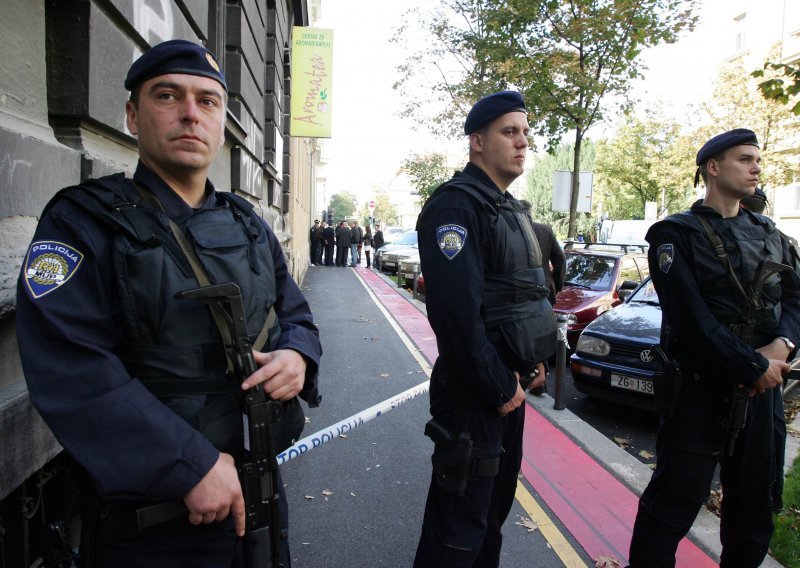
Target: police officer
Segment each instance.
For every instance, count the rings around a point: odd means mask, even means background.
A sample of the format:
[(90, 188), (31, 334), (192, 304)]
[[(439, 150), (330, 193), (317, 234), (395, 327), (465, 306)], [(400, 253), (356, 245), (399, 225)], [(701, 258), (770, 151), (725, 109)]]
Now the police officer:
[(322, 265), (322, 258), (323, 238), (322, 233), (323, 229), (320, 225), (320, 220), (314, 220), (314, 223), (310, 230), (309, 236), (310, 246), (310, 262), (314, 265)]
[[(243, 453), (242, 392), (259, 383), (274, 400), (289, 401), (299, 394), (313, 407), (320, 402), (316, 379), (321, 347), (309, 307), (290, 275), (278, 240), (248, 202), (230, 193), (217, 191), (206, 175), (224, 141), (227, 95), (225, 78), (212, 54), (199, 44), (173, 39), (152, 48), (131, 65), (124, 85), (132, 93), (126, 105), (127, 128), (138, 138), (139, 162), (132, 180), (119, 173), (64, 189), (46, 207), (26, 257), (19, 282), (17, 330), (21, 358), (32, 401), (66, 451), (87, 474), (87, 489), (83, 496), (81, 557), (88, 566), (229, 567), (241, 561), (245, 509), (234, 457)], [(179, 245), (179, 233), (212, 283), (235, 282), (240, 287), (246, 312), (248, 333), (269, 332), (267, 343), (254, 355), (258, 370), (241, 383), (226, 376), (226, 358), (220, 334), (208, 307), (199, 301), (175, 300), (176, 293), (199, 286), (195, 270)], [(182, 518), (139, 532), (133, 516), (145, 504), (182, 499), (188, 512)], [(281, 564), (289, 566), (288, 540), (280, 542)], [(285, 496), (280, 482), (282, 523), (286, 527)], [(270, 307), (277, 313), (272, 327), (266, 324)]]
[(322, 234), (324, 249), (324, 262), (325, 266), (334, 266), (334, 250), (336, 237), (334, 228), (323, 221), (322, 226)]
[[(432, 418), (425, 431), (434, 440), (433, 471), (415, 563), (417, 567), (497, 566), (502, 542), (501, 527), (512, 507), (521, 461), (525, 392), (519, 380), (531, 378), (555, 349), (555, 321), (547, 296), (540, 252), (529, 217), (521, 203), (506, 191), (510, 184), (523, 173), (529, 130), (524, 102), (519, 93), (506, 91), (488, 95), (473, 105), (464, 124), (470, 145), (469, 162), (463, 170), (437, 189), (425, 205), (417, 224), (421, 260), (426, 279), (428, 315), (440, 351), (431, 378), (430, 401)], [(533, 385), (543, 382), (545, 373), (540, 373)]]
[(718, 462), (723, 493), (720, 532), (722, 546), (721, 567), (757, 567), (763, 562), (773, 529), (771, 490), (775, 474), (773, 422), (773, 398), (781, 396), (782, 374), (788, 370), (787, 361), (800, 337), (800, 279), (796, 255), (770, 219), (739, 207), (740, 199), (753, 195), (761, 171), (757, 137), (751, 130), (736, 129), (711, 138), (698, 152), (695, 185), (702, 175), (707, 194), (689, 210), (654, 224), (648, 232), (650, 271), (662, 308), (662, 347), (674, 361), (664, 379), (656, 382), (656, 395), (662, 415), (657, 442), (657, 467), (640, 501), (630, 549), (630, 566), (652, 568), (675, 566), (675, 548), (691, 526), (705, 499)]

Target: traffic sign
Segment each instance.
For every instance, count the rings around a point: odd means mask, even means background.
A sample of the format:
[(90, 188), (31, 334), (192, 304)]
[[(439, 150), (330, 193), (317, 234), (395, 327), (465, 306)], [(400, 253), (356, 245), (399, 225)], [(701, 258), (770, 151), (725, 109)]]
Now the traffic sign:
[(375, 202), (374, 200), (370, 200), (368, 204), (368, 205), (370, 209), (374, 209), (375, 207)]

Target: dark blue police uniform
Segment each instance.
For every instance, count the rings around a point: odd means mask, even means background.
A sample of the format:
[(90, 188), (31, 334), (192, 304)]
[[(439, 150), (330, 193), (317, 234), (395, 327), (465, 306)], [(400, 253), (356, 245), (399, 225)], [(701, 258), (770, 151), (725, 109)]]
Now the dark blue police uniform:
[[(241, 454), (241, 405), (218, 404), (224, 397), (191, 393), (191, 387), (172, 397), (158, 393), (157, 383), (165, 378), (190, 383), (194, 376), (226, 381), (223, 347), (199, 343), (217, 333), (207, 307), (199, 302), (174, 300), (174, 287), (192, 283), (193, 273), (180, 266), (173, 241), (157, 230), (171, 219), (190, 234), (195, 219), (211, 218), (212, 230), (189, 236), (210, 276), (235, 274), (250, 297), (272, 302), (279, 318), (269, 349), (292, 349), (302, 354), (308, 366), (302, 397), (312, 406), (318, 405), (317, 373), (321, 348), (309, 306), (289, 273), (279, 241), (257, 215), (246, 216), (234, 205), (240, 201), (216, 192), (208, 181), (205, 203), (194, 211), (153, 172), (140, 163), (132, 181), (158, 198), (164, 213), (142, 200), (135, 204), (142, 215), (131, 217), (138, 239), (103, 221), (81, 204), (111, 196), (128, 196), (129, 203), (115, 203), (123, 213), (139, 195), (132, 182), (117, 176), (67, 191), (54, 198), (41, 219), (22, 270), (18, 291), (17, 331), (22, 363), (33, 402), (64, 448), (86, 471), (91, 482), (83, 521), (90, 541), (82, 542), (82, 554), (93, 554), (97, 566), (236, 566), (241, 548), (230, 517), (221, 523), (193, 526), (185, 518), (137, 532), (132, 513), (145, 502), (182, 499), (216, 463), (220, 450)], [(234, 415), (239, 414), (234, 439), (225, 431)], [(261, 313), (270, 306), (254, 306), (245, 299), (249, 314)], [(289, 566), (288, 541), (282, 542), (282, 562)], [(286, 527), (285, 496), (281, 485), (283, 523)], [(170, 362), (174, 358), (176, 369), (171, 377)], [(148, 354), (137, 362), (135, 353)]]
[[(675, 215), (652, 226), (647, 235), (652, 280), (659, 296), (662, 312), (662, 343), (681, 368), (675, 382), (656, 384), (656, 396), (665, 400), (657, 444), (657, 465), (651, 481), (641, 497), (630, 550), (630, 566), (653, 568), (674, 566), (677, 543), (688, 532), (708, 493), (717, 462), (721, 465), (721, 482), (724, 493), (721, 515), (722, 566), (756, 567), (762, 563), (773, 531), (771, 497), (774, 474), (773, 398), (782, 396), (778, 387), (748, 399), (746, 423), (736, 438), (732, 457), (724, 450), (732, 435), (727, 426), (736, 385), (752, 385), (768, 369), (768, 361), (755, 349), (782, 335), (796, 342), (800, 336), (800, 279), (796, 255), (768, 218), (742, 209), (736, 217), (725, 218), (699, 201), (686, 213)], [(758, 289), (763, 308), (756, 317), (750, 339), (741, 338), (742, 309), (746, 304), (733, 285), (727, 270), (716, 255), (700, 216), (707, 220), (724, 245), (732, 269), (746, 290)], [(758, 274), (763, 262), (768, 259), (788, 265), (792, 269), (761, 279)]]
[(514, 397), (519, 384), (514, 371), (524, 375), (552, 353), (555, 343), (555, 326), (541, 267), (541, 255), (529, 218), (522, 205), (510, 194), (501, 192), (481, 169), (471, 164), (435, 192), (421, 213), (417, 225), (421, 260), (426, 279), (428, 318), (436, 336), (439, 353), (431, 377), (430, 404), (432, 419), (455, 437), (468, 431), (479, 460), (472, 463), (462, 496), (441, 488), (438, 482), (437, 455), (448, 450), (438, 441), (434, 453), (434, 472), (428, 495), (415, 567), (497, 566), (502, 542), (501, 527), (512, 506), (521, 462), (525, 404), (501, 418), (497, 409)]

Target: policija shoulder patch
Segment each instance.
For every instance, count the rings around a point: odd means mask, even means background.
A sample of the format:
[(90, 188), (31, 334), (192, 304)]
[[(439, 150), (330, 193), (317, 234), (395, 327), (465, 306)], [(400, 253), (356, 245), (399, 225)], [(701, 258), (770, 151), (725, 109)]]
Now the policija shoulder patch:
[(467, 238), (468, 232), (463, 226), (452, 224), (447, 224), (439, 227), (436, 230), (437, 241), (441, 251), (451, 261), (462, 250)]
[(33, 298), (37, 299), (50, 293), (62, 286), (75, 274), (85, 256), (70, 245), (54, 241), (36, 241), (31, 244), (24, 265), (24, 279), (27, 288)]
[(661, 271), (666, 274), (669, 270), (673, 262), (674, 256), (674, 249), (673, 244), (663, 244), (658, 247), (657, 251), (658, 265)]

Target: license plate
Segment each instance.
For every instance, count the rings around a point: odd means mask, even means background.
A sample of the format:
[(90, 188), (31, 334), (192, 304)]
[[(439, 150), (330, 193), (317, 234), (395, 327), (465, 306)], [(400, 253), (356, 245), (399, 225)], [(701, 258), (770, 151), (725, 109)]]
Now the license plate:
[(391, 261), (383, 261), (381, 264), (383, 265), (381, 266), (394, 267), (396, 266), (396, 263)]
[(624, 376), (623, 375), (611, 374), (611, 386), (618, 388), (640, 392), (649, 394), (653, 394), (653, 384), (652, 380), (646, 379), (642, 379)]

